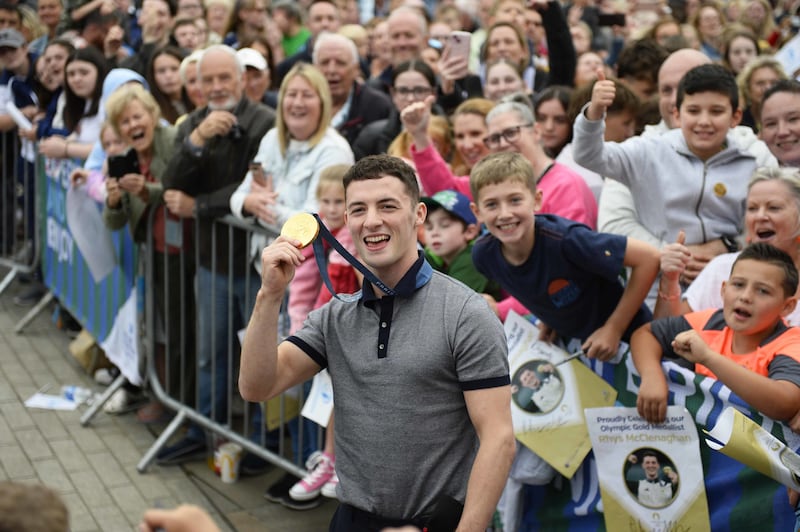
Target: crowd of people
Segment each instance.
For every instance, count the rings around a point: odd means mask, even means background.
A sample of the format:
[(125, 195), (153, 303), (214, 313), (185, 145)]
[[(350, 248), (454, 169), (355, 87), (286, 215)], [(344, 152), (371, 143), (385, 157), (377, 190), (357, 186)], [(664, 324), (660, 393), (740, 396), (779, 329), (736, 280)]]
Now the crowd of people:
[[(536, 317), (542, 340), (563, 343), (578, 339), (587, 358), (618, 361), (629, 349), (642, 378), (639, 412), (651, 422), (663, 421), (668, 397), (660, 366), (662, 353), (722, 381), (761, 412), (800, 427), (800, 348), (795, 339), (800, 313), (795, 307), (800, 249), (800, 66), (777, 54), (796, 34), (799, 4), (786, 0), (661, 0), (650, 2), (523, 0), (424, 1), (420, 0), (140, 0), (3, 0), (0, 4), (0, 125), (3, 136), (2, 253), (12, 254), (16, 223), (33, 236), (32, 202), (38, 192), (28, 176), (38, 155), (77, 162), (72, 184), (87, 187), (110, 231), (128, 228), (135, 242), (153, 244), (155, 311), (162, 324), (180, 313), (181, 333), (159, 338), (154, 362), (166, 390), (207, 417), (223, 423), (236, 382), (227, 354), (239, 347), (235, 334), (253, 314), (241, 347), (238, 389), (248, 401), (263, 401), (293, 386), (304, 387), (319, 369), (328, 369), (337, 396), (323, 441), (310, 420), (288, 422), (294, 458), (309, 469), (305, 479), (287, 473), (264, 497), (295, 509), (313, 508), (326, 496), (341, 499), (332, 530), (425, 525), (429, 517), (456, 511), (464, 529), (483, 529), (494, 514), (515, 452), (510, 414), (512, 389), (501, 324), (511, 310)], [(311, 246), (302, 249), (287, 235), (271, 242), (214, 223), (226, 214), (273, 229), (302, 212), (316, 213), (343, 247), (328, 249), (320, 273)], [(210, 442), (201, 426), (192, 424), (156, 457), (163, 466), (207, 457)], [(264, 431), (264, 416), (257, 404), (248, 420), (253, 441), (278, 453), (278, 434)], [(246, 454), (241, 474), (261, 474), (270, 466), (256, 455)], [(163, 420), (165, 410), (156, 400), (137, 412), (142, 422)], [(278, 315), (287, 292), (288, 335), (280, 344)], [(124, 388), (116, 400), (125, 404), (136, 391)], [(339, 297), (362, 289), (358, 304)], [(129, 163), (121, 173), (113, 162), (123, 155)], [(13, 106), (33, 125), (22, 127)], [(512, 531), (515, 516), (500, 516)], [(356, 271), (351, 254), (367, 266)]]

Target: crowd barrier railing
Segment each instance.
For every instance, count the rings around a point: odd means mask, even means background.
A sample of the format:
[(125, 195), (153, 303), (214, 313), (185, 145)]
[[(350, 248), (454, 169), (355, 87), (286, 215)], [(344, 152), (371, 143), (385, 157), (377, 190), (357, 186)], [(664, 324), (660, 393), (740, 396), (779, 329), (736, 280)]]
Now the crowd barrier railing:
[[(42, 235), (38, 222), (40, 218), (38, 214), (42, 209), (40, 197), (35, 194), (37, 176), (41, 159), (36, 156), (36, 146), (33, 142), (20, 138), (15, 130), (0, 133), (0, 143), (2, 143), (2, 159), (0, 163), (0, 266), (7, 268), (8, 272), (0, 281), (0, 294), (4, 293), (14, 280), (24, 276), (33, 277), (40, 258), (40, 247), (36, 242)], [(47, 294), (15, 325), (15, 331), (20, 332), (52, 299), (52, 295)]]
[[(66, 198), (72, 193), (69, 178), (78, 161), (36, 158), (34, 163), (23, 167), (16, 161), (20, 146), (15, 135), (5, 134), (2, 140), (11, 144), (3, 152), (3, 188), (0, 192), (0, 229), (6, 229), (3, 207), (15, 209), (14, 237), (0, 255), (0, 265), (11, 269), (0, 285), (0, 293), (21, 273), (32, 273), (40, 267), (47, 294), (23, 320), (26, 324), (55, 298), (93, 336), (122, 373), (81, 416), (81, 424), (87, 427), (114, 393), (128, 382), (148, 388), (151, 395), (175, 415), (150, 449), (143, 456), (137, 467), (142, 473), (185, 422), (209, 434), (209, 455), (221, 440), (238, 442), (244, 449), (281, 468), (302, 477), (305, 473), (303, 454), (322, 440), (320, 429), (299, 417), (308, 387), (286, 393), (263, 405), (243, 402), (238, 393), (239, 332), (246, 326), (260, 281), (248, 253), (234, 255), (233, 238), (249, 243), (255, 237), (272, 238), (275, 232), (228, 217), (215, 221), (212, 235), (195, 233), (167, 250), (172, 253), (155, 252), (156, 240), (175, 244), (176, 234), (183, 235), (183, 226), (194, 227), (194, 219), (175, 226), (174, 221), (159, 226), (164, 238), (154, 240), (156, 213), (165, 211), (164, 207), (150, 209), (145, 244), (134, 243), (127, 225), (118, 231), (107, 231), (100, 218), (100, 209), (96, 202), (88, 212), (94, 221), (70, 224)], [(197, 323), (196, 293), (208, 294), (206, 283), (197, 281), (195, 271), (201, 245), (224, 258), (203, 269), (203, 275), (222, 278), (209, 288), (218, 305), (213, 311), (202, 313), (211, 323)], [(196, 370), (197, 350), (222, 337), (228, 340), (225, 348), (207, 361), (212, 369), (204, 374)], [(105, 248), (115, 262), (98, 275), (96, 267), (98, 248)], [(5, 191), (8, 182), (19, 172), (21, 186), (12, 203)], [(246, 274), (241, 279), (220, 265), (231, 263)], [(197, 408), (201, 396), (216, 406), (208, 412)], [(292, 433), (291, 443), (296, 452), (289, 452), (287, 433)], [(31, 221), (26, 217), (32, 207), (36, 209)], [(289, 329), (284, 318), (283, 334)], [(221, 385), (208, 385), (218, 379)], [(32, 251), (24, 251), (28, 242)]]
[[(160, 209), (153, 209), (149, 221), (145, 261), (145, 309), (144, 355), (146, 359), (148, 384), (156, 399), (177, 414), (142, 458), (136, 468), (143, 472), (185, 422), (197, 425), (213, 436), (208, 439), (210, 454), (220, 439), (236, 442), (249, 452), (287, 471), (300, 476), (305, 474), (300, 451), (294, 453), (294, 461), (287, 459), (286, 429), (291, 417), (298, 416), (306, 395), (301, 388), (296, 396), (285, 394), (263, 406), (242, 401), (237, 391), (240, 342), (251, 313), (261, 278), (252, 265), (251, 244), (254, 238), (273, 239), (278, 233), (254, 224), (244, 223), (230, 215), (215, 221), (210, 235), (200, 234), (194, 221), (170, 222), (165, 223), (164, 241), (171, 253), (158, 253), (154, 240), (156, 215)], [(300, 423), (293, 435), (298, 451), (309, 441), (322, 441), (318, 428), (315, 434), (309, 434), (308, 423)], [(211, 351), (205, 378), (196, 354), (208, 346), (224, 343), (224, 353)], [(199, 271), (201, 245), (212, 252), (211, 268), (202, 275)], [(244, 256), (235, 254), (233, 242), (237, 239), (246, 243)], [(201, 318), (206, 297), (213, 301), (207, 320)], [(284, 336), (289, 328), (284, 306), (280, 336)], [(194, 372), (197, 389), (193, 390), (188, 380)], [(201, 383), (209, 381), (218, 385), (203, 389)], [(194, 238), (186, 238), (190, 225), (194, 230)], [(203, 397), (208, 403), (205, 412), (201, 412)], [(189, 274), (196, 282), (187, 284)], [(193, 343), (198, 349), (186, 348)], [(207, 284), (209, 275), (214, 281)]]

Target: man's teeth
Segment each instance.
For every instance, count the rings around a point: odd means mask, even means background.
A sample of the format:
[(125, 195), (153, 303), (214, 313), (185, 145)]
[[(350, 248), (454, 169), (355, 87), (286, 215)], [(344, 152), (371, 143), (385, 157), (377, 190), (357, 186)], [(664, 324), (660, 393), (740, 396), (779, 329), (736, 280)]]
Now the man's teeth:
[(389, 239), (388, 238), (387, 236), (371, 236), (369, 237), (365, 237), (365, 241), (368, 243), (378, 243)]
[(509, 224), (505, 224), (499, 225), (499, 228), (502, 230), (509, 230), (513, 229), (516, 225), (516, 223), (507, 223)]

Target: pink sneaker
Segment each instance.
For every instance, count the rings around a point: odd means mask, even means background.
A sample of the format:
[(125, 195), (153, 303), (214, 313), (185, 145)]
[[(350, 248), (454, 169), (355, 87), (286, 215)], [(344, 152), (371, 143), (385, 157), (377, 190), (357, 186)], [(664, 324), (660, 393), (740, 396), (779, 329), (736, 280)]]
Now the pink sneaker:
[(321, 489), (321, 494), (326, 497), (331, 498), (337, 498), (336, 489), (338, 485), (339, 481), (338, 476), (335, 471), (331, 477), (325, 484)]
[(323, 487), (331, 478), (335, 474), (334, 467), (334, 459), (326, 453), (314, 452), (308, 460), (306, 464), (308, 471), (307, 475), (290, 489), (289, 494), (292, 499), (300, 501), (310, 500), (318, 496)]

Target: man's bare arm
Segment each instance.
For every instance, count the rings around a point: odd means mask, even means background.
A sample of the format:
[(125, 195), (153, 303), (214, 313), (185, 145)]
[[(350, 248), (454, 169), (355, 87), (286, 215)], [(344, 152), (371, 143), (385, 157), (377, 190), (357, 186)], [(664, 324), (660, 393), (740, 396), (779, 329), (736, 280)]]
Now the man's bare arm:
[(287, 342), (278, 343), (278, 325), (280, 309), (286, 288), (294, 275), (295, 269), (304, 259), (295, 241), (280, 237), (262, 252), (262, 282), (245, 336), (242, 349), (239, 382), (240, 393), (246, 401), (259, 401), (271, 398), (292, 386), (311, 378), (320, 368), (313, 360), (294, 344)]
[(468, 413), (479, 438), (480, 446), (472, 467), (468, 483), (464, 511), (456, 532), (484, 531), (490, 522), (506, 482), (515, 453), (515, 440), (512, 423), (510, 406), (511, 398), (510, 386), (505, 386), (464, 392)]

